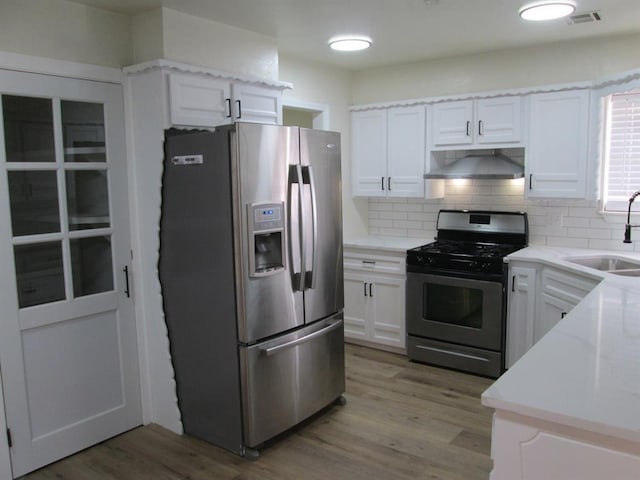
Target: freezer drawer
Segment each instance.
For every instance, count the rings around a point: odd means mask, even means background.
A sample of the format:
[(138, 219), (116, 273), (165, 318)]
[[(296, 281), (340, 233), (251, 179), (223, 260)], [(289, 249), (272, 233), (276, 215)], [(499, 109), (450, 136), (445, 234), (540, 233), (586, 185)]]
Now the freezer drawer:
[(343, 313), (327, 318), (295, 332), (249, 347), (240, 347), (240, 357), (242, 374), (244, 430), (244, 441), (246, 446), (254, 448), (276, 435), (285, 431), (329, 404), (345, 392)]

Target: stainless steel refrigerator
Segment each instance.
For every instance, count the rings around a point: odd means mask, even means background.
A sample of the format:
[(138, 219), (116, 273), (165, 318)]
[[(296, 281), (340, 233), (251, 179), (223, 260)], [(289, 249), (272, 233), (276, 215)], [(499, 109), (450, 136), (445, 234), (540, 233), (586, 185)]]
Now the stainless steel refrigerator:
[(344, 389), (343, 277), (340, 138), (338, 133), (282, 126), (239, 123), (210, 132), (169, 130), (165, 134), (165, 157), (162, 190), (159, 270), (166, 321), (184, 432), (242, 455), (255, 454), (263, 443), (343, 397)]

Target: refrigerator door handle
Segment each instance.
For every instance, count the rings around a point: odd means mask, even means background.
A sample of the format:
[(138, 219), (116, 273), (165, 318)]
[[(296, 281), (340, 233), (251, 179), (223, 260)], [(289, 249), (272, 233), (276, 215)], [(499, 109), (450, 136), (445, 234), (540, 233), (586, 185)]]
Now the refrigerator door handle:
[(342, 323), (342, 320), (338, 320), (321, 329), (312, 333), (297, 339), (286, 342), (272, 347), (264, 348), (260, 348), (260, 353), (267, 356), (271, 356), (280, 352), (297, 346), (308, 341), (326, 334), (341, 327)]
[[(310, 166), (304, 166), (303, 171), (304, 175), (303, 179), (305, 184), (309, 184), (310, 188), (310, 201), (312, 220), (312, 237), (311, 246), (312, 250), (311, 257), (311, 267), (306, 273), (307, 280), (305, 283), (305, 288), (315, 288), (316, 282), (317, 251), (318, 237), (318, 231), (317, 200), (313, 168)], [(302, 258), (306, 258), (304, 254)]]
[[(289, 206), (288, 210), (290, 231), (289, 251), (291, 256), (292, 266), (292, 280), (294, 290), (300, 291), (304, 290), (304, 280), (305, 276), (304, 265), (304, 260), (306, 253), (306, 243), (303, 239), (305, 223), (304, 218), (302, 196), (303, 181), (301, 165), (290, 165), (289, 198)], [(293, 193), (293, 184), (297, 185), (297, 194), (295, 199)], [(296, 201), (297, 215), (293, 215), (292, 207)], [(294, 241), (297, 247), (294, 251)]]

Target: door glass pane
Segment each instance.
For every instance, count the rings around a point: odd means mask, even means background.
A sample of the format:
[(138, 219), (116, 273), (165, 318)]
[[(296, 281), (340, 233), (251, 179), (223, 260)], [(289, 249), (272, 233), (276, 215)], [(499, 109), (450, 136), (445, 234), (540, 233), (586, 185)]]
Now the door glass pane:
[(55, 162), (55, 155), (52, 104), (51, 99), (46, 99), (6, 95), (2, 95), (2, 103), (4, 122), (4, 126), (6, 157), (8, 162)]
[(423, 308), (423, 314), (425, 319), (432, 321), (457, 325), (480, 329), (482, 326), (483, 290), (465, 287), (444, 285), (431, 283), (425, 283), (423, 297), (424, 301)]
[(66, 172), (66, 191), (69, 222), (69, 231), (109, 227), (109, 208), (107, 170), (76, 170)]
[(55, 171), (9, 171), (8, 175), (12, 229), (14, 236), (59, 232), (60, 228), (57, 179)]
[(70, 245), (74, 293), (74, 297), (78, 297), (108, 291), (113, 290), (113, 274), (110, 236), (95, 237), (71, 240)]
[(49, 242), (39, 244), (14, 246), (19, 308), (21, 308), (65, 299), (65, 290), (61, 242)]
[(61, 101), (61, 111), (63, 130), (64, 162), (106, 162), (104, 112), (102, 104), (71, 101)]

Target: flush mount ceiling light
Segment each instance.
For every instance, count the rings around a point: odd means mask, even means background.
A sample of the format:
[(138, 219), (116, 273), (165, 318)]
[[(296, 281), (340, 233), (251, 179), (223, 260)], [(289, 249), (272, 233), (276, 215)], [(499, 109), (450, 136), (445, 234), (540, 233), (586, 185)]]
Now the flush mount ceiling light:
[(520, 17), (526, 20), (537, 21), (551, 20), (564, 17), (574, 13), (576, 6), (575, 2), (571, 0), (563, 0), (559, 1), (540, 1), (527, 4), (520, 8), (519, 13)]
[(341, 51), (355, 51), (364, 50), (370, 47), (373, 41), (368, 37), (362, 36), (338, 36), (330, 39), (328, 43), (330, 47), (334, 50)]

